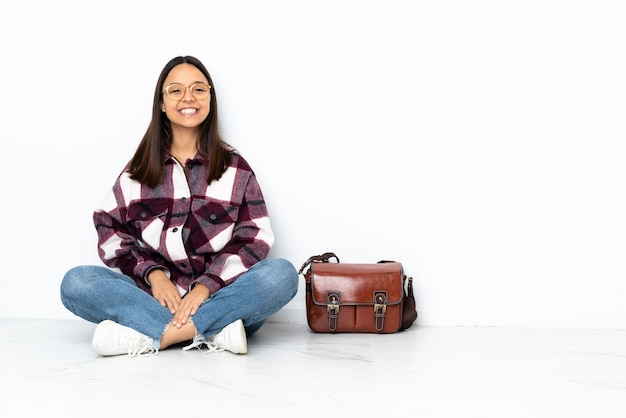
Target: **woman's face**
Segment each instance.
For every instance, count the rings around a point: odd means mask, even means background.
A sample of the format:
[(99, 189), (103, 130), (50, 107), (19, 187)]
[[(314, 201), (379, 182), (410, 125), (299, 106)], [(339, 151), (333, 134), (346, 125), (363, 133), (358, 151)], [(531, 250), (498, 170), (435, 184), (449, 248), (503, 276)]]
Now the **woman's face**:
[(210, 86), (208, 86), (208, 81), (201, 71), (191, 64), (184, 63), (176, 66), (172, 69), (166, 78), (163, 87), (163, 96), (161, 107), (170, 121), (173, 130), (178, 128), (191, 129), (197, 129), (200, 124), (204, 121), (209, 114), (210, 110)]

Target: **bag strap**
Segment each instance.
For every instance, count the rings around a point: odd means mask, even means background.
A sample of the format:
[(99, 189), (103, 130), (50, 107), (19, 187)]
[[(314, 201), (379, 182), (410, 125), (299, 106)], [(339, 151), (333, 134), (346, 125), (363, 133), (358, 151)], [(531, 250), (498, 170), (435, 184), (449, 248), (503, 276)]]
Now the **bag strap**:
[(340, 262), (338, 257), (332, 252), (327, 252), (320, 255), (316, 255), (309, 257), (309, 258), (301, 267), (298, 274), (302, 274), (305, 268), (314, 262), (329, 262), (330, 258), (335, 258), (337, 263), (339, 263)]

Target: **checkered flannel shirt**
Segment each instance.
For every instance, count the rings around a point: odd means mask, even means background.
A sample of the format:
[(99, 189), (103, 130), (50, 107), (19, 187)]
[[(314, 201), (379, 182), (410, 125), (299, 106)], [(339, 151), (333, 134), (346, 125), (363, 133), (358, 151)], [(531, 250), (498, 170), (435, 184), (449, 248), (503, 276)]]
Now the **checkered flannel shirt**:
[(152, 189), (131, 179), (127, 171), (122, 172), (104, 201), (94, 212), (93, 217), (98, 237), (98, 254), (105, 264), (133, 278), (140, 288), (151, 293), (146, 277), (153, 268), (161, 268), (184, 293), (198, 283), (206, 285), (213, 294), (232, 282), (256, 263), (266, 257), (274, 241), (274, 237), (263, 196), (254, 172), (242, 156), (235, 154), (230, 165), (220, 179), (207, 185), (208, 168), (205, 160), (198, 155), (183, 166), (169, 155), (165, 162), (164, 182)]

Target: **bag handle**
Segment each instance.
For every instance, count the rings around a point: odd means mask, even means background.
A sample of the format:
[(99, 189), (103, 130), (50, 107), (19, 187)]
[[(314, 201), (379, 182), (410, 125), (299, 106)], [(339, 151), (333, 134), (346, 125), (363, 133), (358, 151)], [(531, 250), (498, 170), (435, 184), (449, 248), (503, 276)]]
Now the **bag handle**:
[(330, 258), (335, 258), (337, 263), (339, 263), (340, 262), (338, 257), (332, 252), (327, 252), (320, 255), (315, 255), (310, 257), (301, 267), (298, 274), (302, 274), (305, 268), (314, 262), (329, 262)]

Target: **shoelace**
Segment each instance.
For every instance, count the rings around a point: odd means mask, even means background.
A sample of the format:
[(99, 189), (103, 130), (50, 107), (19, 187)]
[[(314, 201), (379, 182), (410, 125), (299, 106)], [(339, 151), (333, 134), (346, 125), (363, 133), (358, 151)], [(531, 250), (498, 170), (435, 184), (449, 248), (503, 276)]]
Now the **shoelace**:
[[(225, 351), (224, 349), (218, 346), (213, 335), (206, 339), (201, 335), (198, 335), (194, 337), (193, 342), (189, 345), (182, 348), (186, 351), (191, 349), (196, 348), (204, 355), (206, 354)], [(207, 350), (203, 350), (202, 346), (206, 344)]]
[(144, 357), (157, 355), (158, 351), (152, 344), (152, 339), (140, 338), (133, 344), (129, 344), (128, 355), (131, 357)]

